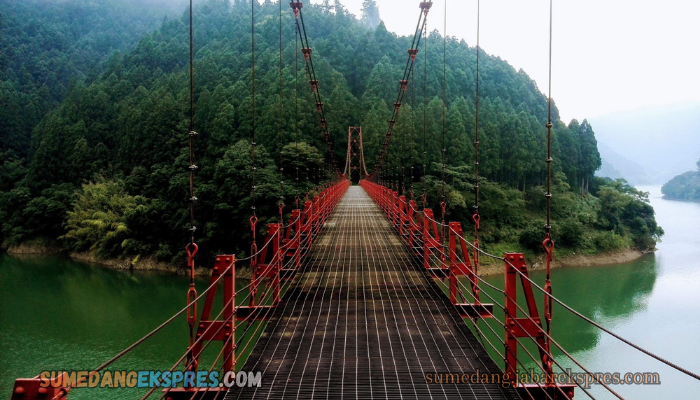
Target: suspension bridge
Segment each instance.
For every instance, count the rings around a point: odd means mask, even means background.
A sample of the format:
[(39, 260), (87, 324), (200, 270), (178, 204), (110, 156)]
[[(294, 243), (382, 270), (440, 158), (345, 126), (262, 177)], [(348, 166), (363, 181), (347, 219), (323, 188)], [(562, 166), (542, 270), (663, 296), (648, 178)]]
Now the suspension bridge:
[[(261, 371), (261, 379), (256, 385), (182, 386), (166, 384), (162, 378), (141, 399), (156, 397), (162, 399), (498, 399), (560, 400), (586, 397), (595, 399), (585, 383), (570, 376), (572, 364), (613, 397), (623, 399), (600, 375), (591, 372), (551, 336), (553, 305), (578, 317), (616, 339), (696, 380), (700, 377), (624, 339), (560, 301), (553, 293), (550, 270), (555, 248), (551, 232), (551, 90), (547, 130), (548, 143), (547, 216), (542, 245), (546, 255), (546, 279), (542, 286), (531, 280), (523, 253), (508, 253), (498, 257), (482, 251), (479, 241), (479, 134), (475, 130), (475, 197), (472, 238), (468, 238), (460, 222), (446, 222), (444, 120), (442, 142), (442, 188), (439, 211), (429, 209), (425, 191), (414, 199), (412, 167), (409, 187), (387, 179), (383, 166), (420, 50), (432, 1), (419, 2), (419, 18), (382, 147), (372, 172), (366, 168), (361, 127), (349, 127), (344, 172), (338, 169), (305, 24), (302, 1), (291, 1), (300, 49), (327, 150), (328, 170), (334, 172), (335, 179), (317, 187), (302, 200), (297, 191), (294, 208), (286, 214), (282, 195), (279, 204), (279, 222), (267, 224), (265, 238), (257, 239), (255, 123), (253, 119), (251, 172), (253, 208), (250, 224), (253, 236), (249, 258), (224, 255), (216, 256), (208, 287), (201, 293), (196, 292), (194, 270), (198, 247), (195, 241), (195, 166), (193, 20), (190, 2), (190, 124), (189, 135), (190, 242), (186, 247), (190, 280), (186, 306), (134, 343), (84, 376), (70, 382), (65, 375), (16, 379), (11, 400), (63, 399), (112, 366), (182, 316), (187, 319), (190, 340), (167, 373), (221, 372)], [(496, 287), (481, 278), (478, 267), (485, 256), (503, 264), (504, 290)], [(252, 103), (255, 108), (255, 7), (252, 1)], [(215, 342), (221, 349), (209, 367), (200, 362), (202, 353)], [(245, 285), (237, 285), (236, 270), (248, 265), (253, 275)], [(520, 373), (532, 368), (545, 379), (521, 383)], [(280, 1), (280, 91), (282, 84), (282, 5)], [(479, 123), (478, 45), (477, 41), (476, 127)], [(359, 186), (351, 186), (352, 176), (360, 178)], [(538, 307), (535, 296), (542, 296), (544, 307)], [(280, 170), (280, 193), (283, 184)]]

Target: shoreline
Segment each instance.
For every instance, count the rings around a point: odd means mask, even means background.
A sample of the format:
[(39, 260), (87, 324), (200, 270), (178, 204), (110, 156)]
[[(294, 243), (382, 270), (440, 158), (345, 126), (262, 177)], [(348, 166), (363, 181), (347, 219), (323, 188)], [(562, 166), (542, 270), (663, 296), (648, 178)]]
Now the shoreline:
[[(626, 249), (622, 250), (592, 255), (571, 254), (558, 258), (555, 256), (552, 265), (552, 269), (561, 268), (580, 268), (610, 266), (615, 266), (637, 260), (647, 253), (634, 249)], [(502, 275), (504, 272), (504, 266), (499, 263), (492, 263), (488, 264), (482, 264), (479, 269), (480, 275)], [(545, 268), (545, 260), (544, 255), (538, 255), (528, 266), (530, 272), (544, 270)]]
[[(104, 259), (96, 257), (93, 253), (87, 252), (68, 252), (58, 247), (41, 244), (33, 244), (30, 243), (17, 246), (11, 246), (4, 249), (9, 255), (17, 257), (26, 256), (51, 256), (64, 255), (74, 261), (119, 271), (140, 272), (154, 272), (167, 273), (177, 275), (183, 275), (188, 274), (184, 268), (178, 268), (169, 263), (158, 261), (151, 257), (142, 258), (138, 257), (119, 259)], [(251, 275), (249, 267), (245, 266), (237, 267), (237, 277), (243, 279), (250, 279)], [(211, 276), (211, 268), (200, 267), (195, 269), (195, 276)]]
[[(57, 255), (64, 254), (75, 261), (90, 264), (121, 271), (160, 272), (182, 275), (186, 273), (184, 269), (176, 267), (169, 263), (161, 262), (149, 257), (141, 259), (140, 257), (121, 259), (101, 259), (88, 252), (77, 252), (67, 253), (58, 247), (42, 244), (33, 244), (29, 243), (18, 246), (12, 246), (6, 249), (7, 253), (14, 256), (31, 255)], [(593, 255), (570, 254), (559, 258), (555, 257), (552, 268), (559, 268), (611, 266), (619, 265), (639, 259), (647, 253), (633, 249), (626, 249), (617, 251)], [(504, 266), (498, 262), (483, 263), (483, 259), (479, 271), (482, 276), (500, 275), (504, 273)], [(529, 265), (529, 271), (535, 271), (544, 270), (544, 255), (538, 255)], [(244, 279), (250, 279), (251, 275), (250, 268), (243, 266), (237, 268), (237, 277)], [(201, 267), (195, 269), (195, 276), (209, 276), (212, 270), (208, 268)]]

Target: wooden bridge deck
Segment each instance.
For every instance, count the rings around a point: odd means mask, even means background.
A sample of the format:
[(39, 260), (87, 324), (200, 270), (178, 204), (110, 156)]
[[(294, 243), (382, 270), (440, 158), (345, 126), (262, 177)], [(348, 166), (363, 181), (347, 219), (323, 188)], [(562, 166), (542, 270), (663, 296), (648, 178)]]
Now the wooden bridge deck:
[(262, 372), (262, 387), (230, 389), (225, 399), (520, 399), (513, 389), (504, 389), (498, 384), (428, 384), (426, 374), (440, 373), (465, 374), (476, 372), (500, 373), (499, 369), (434, 282), (423, 273), (378, 207), (361, 187), (354, 186), (349, 189), (326, 224), (304, 266), (271, 319), (243, 370)]

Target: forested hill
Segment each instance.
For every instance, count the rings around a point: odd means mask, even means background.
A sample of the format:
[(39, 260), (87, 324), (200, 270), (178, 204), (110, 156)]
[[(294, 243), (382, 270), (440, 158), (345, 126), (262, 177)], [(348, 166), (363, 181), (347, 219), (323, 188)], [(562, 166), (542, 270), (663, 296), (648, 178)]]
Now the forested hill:
[(665, 198), (676, 200), (684, 200), (700, 202), (700, 159), (697, 163), (698, 170), (684, 173), (673, 178), (662, 187), (662, 192)]
[[(165, 20), (159, 29), (144, 36), (133, 51), (112, 57), (98, 78), (78, 81), (57, 110), (42, 120), (33, 132), (31, 154), (24, 160), (4, 161), (0, 205), (3, 243), (14, 244), (37, 239), (57, 239), (70, 250), (90, 250), (104, 257), (155, 255), (159, 259), (181, 263), (187, 223), (187, 202), (188, 53), (187, 18)], [(207, 0), (195, 7), (197, 166), (197, 237), (206, 254), (247, 250), (249, 235), (252, 106), (250, 1)], [(483, 230), (485, 242), (538, 249), (542, 237), (544, 192), (547, 100), (524, 71), (517, 71), (499, 58), (482, 54), (480, 114)], [(366, 162), (372, 166), (384, 138), (411, 39), (389, 33), (381, 22), (375, 29), (357, 19), (336, 2), (334, 6), (305, 5), (304, 16), (337, 159), (344, 161), (348, 126), (363, 125)], [(298, 85), (295, 81), (296, 49), (293, 13), (283, 3), (283, 67), (282, 109), (280, 113), (278, 3), (256, 4), (256, 140), (258, 144), (257, 205), (263, 224), (275, 215), (279, 189), (279, 167), (285, 168), (285, 202), (292, 205), (296, 189), (303, 195), (322, 177), (323, 146), (314, 105), (299, 55)], [(628, 247), (652, 248), (661, 233), (645, 195), (624, 184), (592, 177), (601, 164), (594, 133), (587, 121), (563, 124), (555, 107), (554, 147), (555, 167), (555, 233), (564, 248), (592, 252)], [(431, 203), (437, 199), (442, 125), (442, 37), (432, 32), (421, 52), (390, 150), (388, 170), (414, 167), (416, 192), (420, 192), (424, 149), (428, 168), (427, 187)], [(449, 218), (466, 222), (471, 214), (476, 50), (463, 42), (448, 37), (445, 121)], [(294, 184), (299, 166), (299, 184)]]
[[(173, 10), (162, 0), (139, 1), (135, 0), (111, 0), (107, 1), (87, 0), (76, 1), (42, 0), (0, 0), (0, 101), (0, 130), (3, 134), (0, 143), (0, 154), (7, 156), (14, 155), (21, 158), (28, 156), (31, 131), (42, 118), (63, 100), (73, 82), (83, 80), (91, 81), (98, 77), (101, 70), (100, 66), (116, 51), (123, 51), (131, 48), (146, 34), (158, 26), (165, 15), (173, 15)], [(174, 0), (180, 13), (184, 0)]]

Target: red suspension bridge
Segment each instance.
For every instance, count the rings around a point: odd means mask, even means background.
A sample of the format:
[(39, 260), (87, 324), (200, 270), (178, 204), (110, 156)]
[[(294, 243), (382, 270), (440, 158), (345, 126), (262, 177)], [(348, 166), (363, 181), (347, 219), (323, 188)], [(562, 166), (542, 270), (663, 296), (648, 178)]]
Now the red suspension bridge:
[[(87, 375), (71, 383), (64, 375), (53, 377), (47, 388), (42, 377), (16, 380), (11, 400), (63, 399), (160, 332), (166, 326), (184, 316), (190, 329), (190, 340), (181, 357), (174, 362), (168, 373), (261, 371), (261, 384), (248, 387), (179, 387), (154, 385), (142, 398), (171, 399), (504, 399), (559, 400), (580, 397), (596, 398), (580, 380), (557, 378), (570, 372), (571, 365), (588, 374), (613, 397), (623, 398), (563, 348), (551, 335), (553, 305), (580, 318), (617, 339), (692, 378), (700, 377), (622, 338), (564, 304), (553, 295), (549, 272), (554, 252), (549, 213), (543, 235), (547, 276), (542, 287), (532, 280), (523, 254), (509, 253), (497, 257), (484, 252), (479, 246), (478, 173), (479, 136), (475, 133), (476, 158), (474, 236), (468, 239), (460, 222), (445, 222), (444, 182), (439, 217), (427, 205), (425, 189), (417, 202), (412, 189), (382, 184), (381, 173), (424, 35), (432, 1), (419, 2), (420, 14), (382, 148), (372, 172), (366, 169), (361, 127), (349, 128), (345, 170), (341, 175), (337, 165), (304, 20), (302, 1), (291, 1), (297, 35), (327, 151), (327, 157), (337, 179), (320, 187), (302, 202), (297, 192), (295, 206), (285, 217), (283, 201), (279, 201), (280, 222), (267, 225), (264, 239), (256, 239), (258, 219), (255, 213), (255, 122), (252, 131), (253, 164), (251, 169), (253, 208), (250, 224), (253, 234), (250, 257), (241, 260), (232, 255), (217, 255), (208, 287), (200, 294), (194, 288), (194, 272), (196, 252), (194, 217), (195, 206), (194, 119), (194, 64), (192, 54), (192, 7), (190, 3), (190, 91), (191, 95), (190, 150), (190, 241), (186, 249), (191, 281), (186, 307)], [(490, 257), (502, 262), (505, 281), (504, 290), (493, 286), (478, 274), (481, 258)], [(202, 353), (215, 342), (222, 348), (210, 366), (200, 364)], [(236, 285), (236, 269), (244, 265), (249, 266), (253, 275), (246, 286)], [(519, 382), (519, 372), (532, 369), (546, 378), (532, 383)], [(426, 376), (438, 372), (460, 377), (456, 380), (434, 384)], [(546, 163), (551, 167), (551, 94)], [(478, 372), (487, 374), (491, 379), (463, 382), (461, 378)], [(253, 50), (253, 108), (255, 103), (255, 54)], [(351, 186), (352, 175), (360, 178), (360, 186)], [(540, 309), (534, 297), (542, 295), (544, 306)], [(552, 193), (548, 182), (547, 195), (548, 211)], [(478, 127), (478, 78), (477, 74), (477, 122)]]

